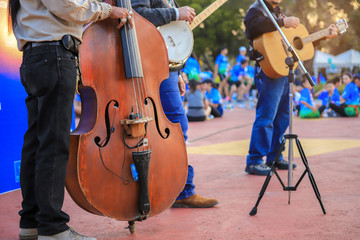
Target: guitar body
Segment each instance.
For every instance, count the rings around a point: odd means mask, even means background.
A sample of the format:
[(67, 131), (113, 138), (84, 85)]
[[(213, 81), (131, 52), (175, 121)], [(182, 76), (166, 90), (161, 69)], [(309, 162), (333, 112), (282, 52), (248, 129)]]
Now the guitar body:
[[(275, 79), (280, 77), (287, 76), (290, 71), (285, 63), (285, 59), (288, 57), (286, 49), (286, 45), (283, 41), (282, 37), (278, 31), (273, 31), (275, 32), (266, 33), (259, 37), (254, 40), (253, 45), (255, 49), (261, 53), (264, 57), (264, 59), (260, 61), (260, 65), (265, 74), (271, 78)], [(314, 55), (314, 48), (312, 43), (303, 44), (302, 39), (303, 38), (309, 35), (307, 30), (304, 25), (300, 24), (296, 29), (292, 28), (282, 28), (282, 30), (289, 42), (294, 48), (298, 55), (301, 61), (311, 59)], [(299, 65), (295, 62), (294, 69)]]
[(170, 67), (174, 67), (184, 64), (191, 54), (192, 50), (193, 50), (194, 40), (192, 31), (186, 21), (174, 21), (170, 23), (157, 28), (164, 39), (168, 52)]

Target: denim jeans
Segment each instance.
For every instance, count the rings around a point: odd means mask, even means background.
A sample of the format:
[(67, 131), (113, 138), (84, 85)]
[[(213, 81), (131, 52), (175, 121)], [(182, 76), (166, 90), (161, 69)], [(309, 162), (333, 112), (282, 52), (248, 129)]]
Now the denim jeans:
[[(267, 156), (266, 162), (273, 162), (279, 149), (284, 134), (289, 124), (289, 85), (287, 76), (276, 79), (272, 79), (268, 77), (262, 72), (261, 73), (260, 78), (255, 79), (256, 86), (259, 92), (259, 96), (256, 111), (256, 118), (252, 130), (249, 152), (247, 159), (247, 165), (256, 165), (264, 163), (262, 157)], [(281, 154), (280, 161), (282, 158)]]
[[(174, 123), (180, 123), (185, 141), (187, 140), (188, 121), (183, 106), (178, 85), (178, 72), (170, 72), (169, 78), (163, 81), (160, 86), (160, 96), (163, 109), (165, 114), (170, 121)], [(180, 194), (177, 199), (178, 200), (184, 199), (191, 196), (195, 194), (195, 186), (193, 183), (194, 171), (192, 166), (188, 165), (188, 174), (186, 184), (183, 190)]]
[(76, 82), (76, 66), (73, 54), (60, 45), (54, 46), (43, 46), (27, 49), (23, 54), (23, 60), (20, 70), (21, 81), (28, 95), (25, 101), (28, 113), (28, 128), (24, 136), (24, 142), (22, 152), (20, 178), (20, 183), (23, 199), (20, 214), (20, 228), (38, 228), (39, 235), (50, 235), (59, 233), (68, 229), (69, 216), (61, 210), (63, 205), (65, 180), (69, 151), (70, 128), (72, 116), (72, 108)]

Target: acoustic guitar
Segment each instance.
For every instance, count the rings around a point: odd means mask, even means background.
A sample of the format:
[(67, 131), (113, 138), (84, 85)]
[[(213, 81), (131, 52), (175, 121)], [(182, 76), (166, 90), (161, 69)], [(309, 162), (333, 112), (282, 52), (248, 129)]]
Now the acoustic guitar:
[[(265, 74), (269, 77), (274, 79), (288, 75), (289, 69), (285, 63), (285, 59), (292, 54), (287, 51), (287, 47), (280, 34), (278, 31), (275, 31), (264, 34), (253, 41), (254, 48), (264, 56), (264, 59), (260, 61), (260, 65)], [(316, 41), (330, 35), (329, 29), (324, 29), (309, 35), (307, 30), (304, 25), (300, 24), (297, 28), (288, 28), (282, 27), (283, 32), (292, 46), (293, 46), (299, 57), (302, 61), (311, 59), (314, 55), (314, 47), (312, 42)], [(341, 34), (345, 32), (348, 26), (346, 19), (338, 20), (335, 25)], [(299, 65), (295, 62), (294, 69)]]
[(186, 21), (172, 21), (171, 23), (158, 27), (158, 29), (163, 37), (168, 50), (169, 63), (170, 69), (179, 67), (183, 65), (190, 56), (192, 52), (194, 43), (193, 35), (192, 30), (200, 24), (217, 9), (224, 4), (228, 0), (217, 0), (210, 5), (198, 15), (195, 17), (194, 21), (190, 24)]

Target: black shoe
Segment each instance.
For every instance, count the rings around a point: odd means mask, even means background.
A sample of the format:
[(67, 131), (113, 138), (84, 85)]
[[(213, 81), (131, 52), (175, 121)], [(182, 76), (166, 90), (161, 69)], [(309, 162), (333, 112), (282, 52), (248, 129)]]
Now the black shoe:
[[(278, 160), (277, 165), (276, 163), (276, 168), (280, 170), (284, 170), (289, 168), (289, 162), (285, 160)], [(266, 165), (271, 168), (271, 167), (273, 163), (274, 162), (267, 162)], [(297, 166), (294, 162), (293, 164), (293, 168), (294, 170)]]
[(265, 164), (260, 164), (258, 165), (247, 165), (245, 169), (245, 173), (246, 172), (250, 174), (257, 175), (266, 175), (270, 172), (271, 168)]

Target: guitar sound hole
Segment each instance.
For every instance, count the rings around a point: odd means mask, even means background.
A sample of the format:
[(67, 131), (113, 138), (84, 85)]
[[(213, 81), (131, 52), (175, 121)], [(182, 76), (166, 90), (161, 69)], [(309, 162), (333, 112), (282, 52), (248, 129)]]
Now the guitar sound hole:
[(296, 37), (293, 42), (294, 43), (294, 47), (298, 50), (302, 50), (303, 46), (303, 44), (301, 38), (297, 37)]

